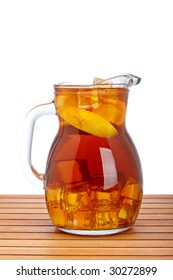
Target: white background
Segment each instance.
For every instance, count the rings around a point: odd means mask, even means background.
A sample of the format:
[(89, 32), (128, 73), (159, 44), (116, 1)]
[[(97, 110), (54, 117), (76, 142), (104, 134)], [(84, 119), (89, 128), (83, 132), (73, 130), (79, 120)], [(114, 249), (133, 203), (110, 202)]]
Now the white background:
[[(172, 127), (173, 112), (172, 107), (173, 96), (172, 87), (173, 75), (172, 71), (173, 59), (173, 48), (172, 31), (173, 21), (171, 0), (152, 0), (148, 1), (130, 0), (97, 0), (86, 1), (78, 0), (0, 0), (0, 126), (1, 130), (0, 139), (0, 193), (43, 193), (42, 189), (36, 187), (25, 178), (20, 165), (20, 155), (21, 139), (24, 119), (27, 112), (37, 104), (53, 101), (53, 84), (66, 81), (72, 81), (78, 78), (92, 81), (94, 77), (107, 78), (119, 73), (130, 73), (140, 76), (142, 80), (141, 84), (131, 89), (128, 106), (127, 119), (127, 127), (137, 147), (142, 163), (144, 179), (144, 193), (173, 193), (172, 171), (173, 167), (173, 138)], [(33, 152), (33, 160), (36, 167), (40, 172), (44, 170), (48, 150), (58, 126), (56, 117), (44, 117), (37, 122)]]

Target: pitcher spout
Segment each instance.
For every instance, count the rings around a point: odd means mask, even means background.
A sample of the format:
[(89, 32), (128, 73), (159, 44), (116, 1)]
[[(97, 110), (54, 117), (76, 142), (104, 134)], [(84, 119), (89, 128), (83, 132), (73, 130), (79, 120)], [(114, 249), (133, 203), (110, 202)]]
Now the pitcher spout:
[(128, 87), (134, 86), (140, 83), (141, 79), (141, 78), (132, 74), (121, 74), (107, 79), (101, 80), (101, 78), (98, 82), (94, 83), (98, 85), (105, 84), (112, 84), (112, 86), (116, 86), (118, 85), (120, 86), (130, 88)]

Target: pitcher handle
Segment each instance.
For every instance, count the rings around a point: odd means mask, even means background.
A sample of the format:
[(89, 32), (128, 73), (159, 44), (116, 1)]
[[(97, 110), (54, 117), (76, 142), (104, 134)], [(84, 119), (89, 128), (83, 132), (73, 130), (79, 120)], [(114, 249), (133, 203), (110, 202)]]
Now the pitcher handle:
[(22, 139), (21, 148), (21, 165), (24, 173), (29, 180), (30, 181), (34, 184), (43, 187), (43, 183), (45, 175), (40, 173), (33, 167), (32, 162), (31, 155), (32, 149), (32, 145), (34, 130), (35, 123), (38, 118), (45, 115), (56, 115), (56, 111), (55, 106), (53, 102), (49, 103), (43, 104), (37, 106), (30, 110), (25, 119), (24, 124)]

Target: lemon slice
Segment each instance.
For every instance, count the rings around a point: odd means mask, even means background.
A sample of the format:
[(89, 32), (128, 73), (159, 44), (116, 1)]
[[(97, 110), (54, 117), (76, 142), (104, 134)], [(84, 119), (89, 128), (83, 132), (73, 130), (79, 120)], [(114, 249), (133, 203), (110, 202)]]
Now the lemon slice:
[(77, 108), (73, 106), (66, 106), (58, 109), (59, 114), (66, 122), (79, 129), (86, 132), (96, 136), (101, 137), (110, 138), (118, 134), (118, 132), (113, 125), (110, 124), (110, 123), (100, 116), (92, 112), (82, 109)]

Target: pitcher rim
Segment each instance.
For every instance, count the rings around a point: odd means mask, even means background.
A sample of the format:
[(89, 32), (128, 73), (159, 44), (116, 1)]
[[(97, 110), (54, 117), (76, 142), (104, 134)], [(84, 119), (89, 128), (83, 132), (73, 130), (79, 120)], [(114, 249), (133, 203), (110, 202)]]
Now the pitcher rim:
[(100, 79), (100, 82), (98, 82), (93, 84), (89, 84), (83, 83), (85, 84), (79, 83), (73, 83), (75, 84), (68, 82), (63, 82), (55, 84), (54, 85), (54, 89), (61, 88), (101, 88), (105, 87), (103, 88), (129, 88), (132, 86), (134, 86), (140, 83), (141, 79), (141, 78), (132, 74), (121, 74), (105, 79)]

